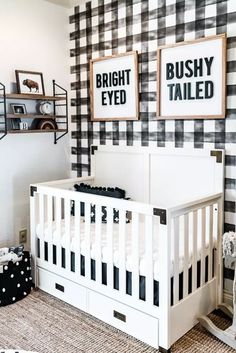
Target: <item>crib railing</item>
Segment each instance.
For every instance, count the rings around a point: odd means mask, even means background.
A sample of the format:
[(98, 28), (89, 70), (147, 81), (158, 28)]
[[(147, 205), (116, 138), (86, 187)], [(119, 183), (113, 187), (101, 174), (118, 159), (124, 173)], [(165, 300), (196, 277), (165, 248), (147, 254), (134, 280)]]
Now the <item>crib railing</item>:
[[(91, 244), (95, 250), (95, 254), (92, 258), (96, 261), (95, 272), (96, 284), (102, 284), (102, 248), (105, 240), (107, 257), (107, 275), (106, 286), (114, 291), (114, 241), (118, 242), (116, 246), (118, 253), (117, 267), (119, 272), (119, 292), (126, 295), (127, 229), (127, 224), (130, 230), (129, 239), (130, 255), (132, 259), (132, 297), (139, 299), (139, 289), (140, 235), (140, 220), (142, 220), (144, 234), (145, 252), (143, 256), (146, 260), (146, 289), (145, 302), (153, 304), (153, 262), (152, 257), (153, 249), (154, 223), (157, 230), (158, 217), (153, 216), (153, 206), (124, 200), (110, 198), (47, 187), (39, 186), (31, 199), (32, 243), (32, 252), (36, 254), (42, 266), (57, 266), (66, 273), (67, 271), (71, 275), (71, 263), (72, 241), (71, 234), (73, 226), (73, 240), (74, 266), (73, 273), (74, 277), (81, 276), (81, 231), (83, 227), (84, 257), (85, 263), (83, 277), (91, 281)], [(106, 234), (102, 236), (102, 213), (105, 207), (106, 214)], [(95, 212), (95, 220), (91, 224), (92, 215), (91, 210), (92, 205)], [(114, 222), (114, 209), (118, 215), (118, 224)], [(114, 237), (114, 227), (118, 228), (118, 236)], [(95, 233), (95, 240), (93, 245), (91, 228)], [(53, 247), (57, 249), (53, 256)], [(80, 205), (83, 204), (83, 212)], [(63, 251), (57, 251), (62, 247)], [(72, 203), (73, 205), (73, 217), (72, 214)], [(45, 226), (47, 231), (45, 237)]]
[[(220, 270), (217, 265), (220, 260), (215, 250), (220, 247), (220, 241), (222, 221), (222, 195), (218, 194), (187, 204), (166, 210), (152, 205), (76, 192), (39, 184), (31, 187), (31, 247), (34, 261), (38, 266), (52, 271), (74, 281), (116, 298), (141, 309), (145, 307), (153, 315), (166, 315), (167, 308), (171, 308), (194, 293), (212, 280)], [(140, 297), (141, 262), (145, 264), (145, 293), (144, 297)], [(131, 290), (127, 292), (127, 272), (131, 273)], [(118, 273), (118, 287), (114, 285), (114, 268)], [(159, 267), (158, 277), (155, 277), (155, 262), (158, 258)], [(102, 215), (105, 207), (106, 218), (105, 235)], [(118, 215), (118, 223), (114, 223), (114, 209)], [(158, 287), (158, 298), (156, 303), (154, 299)], [(132, 264), (127, 268), (128, 256)], [(153, 257), (158, 246), (159, 253)], [(106, 275), (104, 280), (104, 268), (106, 268)], [(104, 246), (106, 255), (104, 261)], [(169, 325), (168, 318), (165, 325)], [(34, 278), (37, 286), (37, 277)], [(184, 244), (183, 250), (180, 245)]]
[[(216, 275), (219, 270), (219, 264), (221, 264), (221, 252), (222, 220), (223, 213), (222, 202), (222, 195), (218, 194), (189, 204), (179, 206), (170, 210), (172, 222), (171, 230), (173, 233), (173, 241), (171, 244), (171, 252), (173, 255), (173, 304), (175, 305), (182, 299), (186, 298), (190, 293), (194, 293), (197, 289), (203, 287), (206, 283), (211, 281)], [(180, 270), (180, 262), (181, 257), (179, 251), (179, 245), (181, 241), (181, 237), (183, 237), (182, 241), (184, 245), (183, 254), (182, 252), (183, 259)], [(181, 295), (179, 286), (180, 282), (179, 273), (182, 273), (183, 289)], [(222, 289), (218, 291), (219, 300), (221, 300), (221, 295)], [(192, 259), (189, 258), (192, 253)], [(218, 254), (216, 251), (219, 249)]]

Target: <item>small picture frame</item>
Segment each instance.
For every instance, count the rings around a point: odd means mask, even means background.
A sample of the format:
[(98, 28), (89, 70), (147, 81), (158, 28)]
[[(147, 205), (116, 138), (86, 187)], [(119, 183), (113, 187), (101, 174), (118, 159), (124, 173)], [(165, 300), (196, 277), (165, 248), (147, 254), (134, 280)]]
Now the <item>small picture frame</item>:
[(26, 71), (20, 70), (15, 70), (17, 87), (19, 95), (20, 94), (43, 95), (45, 95), (43, 76), (44, 75), (40, 72)]
[(26, 108), (25, 104), (18, 104), (12, 103), (11, 106), (13, 113), (13, 114), (17, 115), (20, 114), (18, 115), (23, 115), (27, 114)]

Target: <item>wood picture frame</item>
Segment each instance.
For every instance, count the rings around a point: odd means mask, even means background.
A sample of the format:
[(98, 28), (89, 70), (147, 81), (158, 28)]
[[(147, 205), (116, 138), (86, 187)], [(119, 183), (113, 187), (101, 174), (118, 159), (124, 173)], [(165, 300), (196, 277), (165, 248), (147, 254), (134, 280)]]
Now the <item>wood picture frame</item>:
[[(225, 118), (226, 110), (226, 39), (226, 34), (220, 34), (195, 40), (187, 41), (165, 46), (159, 47), (157, 51), (157, 119), (221, 119)], [(186, 82), (181, 81), (182, 77), (178, 80), (175, 76), (172, 82), (170, 78), (174, 71), (167, 77), (167, 69), (167, 65), (178, 65), (175, 63), (183, 61), (184, 68), (188, 67), (188, 75), (190, 75), (189, 67), (194, 72), (196, 71), (190, 67), (190, 61), (200, 60), (202, 57), (205, 61), (208, 80), (204, 81), (201, 76), (200, 81), (196, 81), (187, 79)], [(214, 94), (211, 101), (208, 98), (205, 90), (205, 100), (202, 95), (202, 86), (211, 80), (211, 89)], [(179, 104), (177, 100), (173, 103), (176, 97), (180, 98), (179, 89), (177, 95), (172, 93), (177, 87), (178, 82), (182, 85), (183, 89), (182, 98), (191, 98), (191, 103), (188, 99), (184, 99)], [(195, 93), (197, 98), (195, 99), (191, 94), (190, 85), (196, 83)], [(167, 92), (166, 81), (169, 81), (169, 99), (166, 98)], [(211, 64), (206, 55), (212, 55)], [(169, 55), (172, 60), (167, 61)], [(197, 103), (198, 97), (199, 99), (199, 106)], [(187, 66), (187, 60), (189, 61)], [(208, 70), (207, 62), (209, 66)], [(203, 73), (205, 71), (201, 69)], [(197, 84), (199, 90), (197, 90)], [(164, 68), (165, 63), (166, 67)]]
[[(91, 118), (92, 121), (104, 121), (127, 120), (139, 120), (139, 94), (138, 71), (138, 55), (137, 51), (132, 51), (130, 52), (93, 59), (90, 60), (90, 96)], [(117, 80), (124, 84), (117, 84)]]
[(18, 93), (21, 94), (41, 95), (45, 95), (44, 83), (43, 78), (43, 74), (40, 72), (29, 71), (19, 70), (15, 70), (16, 80)]

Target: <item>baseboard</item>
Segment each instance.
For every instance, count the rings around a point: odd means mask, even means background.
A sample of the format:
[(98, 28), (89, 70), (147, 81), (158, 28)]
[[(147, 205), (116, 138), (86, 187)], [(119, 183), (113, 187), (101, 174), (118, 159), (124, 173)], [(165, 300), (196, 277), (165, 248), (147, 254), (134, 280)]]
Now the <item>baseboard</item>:
[(232, 293), (226, 290), (224, 290), (223, 295), (223, 302), (231, 306), (232, 306), (233, 302), (233, 297)]

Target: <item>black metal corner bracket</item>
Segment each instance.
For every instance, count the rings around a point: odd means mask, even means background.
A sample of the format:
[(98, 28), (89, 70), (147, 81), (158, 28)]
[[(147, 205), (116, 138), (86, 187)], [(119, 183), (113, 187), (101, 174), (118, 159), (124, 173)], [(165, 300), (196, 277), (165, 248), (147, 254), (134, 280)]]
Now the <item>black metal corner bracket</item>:
[(160, 223), (164, 225), (166, 225), (167, 224), (166, 211), (165, 209), (154, 208), (153, 211), (153, 215), (155, 216), (159, 216), (160, 218)]
[(223, 158), (222, 157), (222, 151), (216, 150), (211, 150), (210, 153), (211, 156), (216, 157), (216, 163), (222, 163)]
[(98, 150), (98, 146), (91, 146), (91, 155), (94, 155), (96, 150)]
[(34, 197), (34, 193), (37, 192), (37, 187), (35, 186), (30, 186), (30, 196), (33, 197)]

